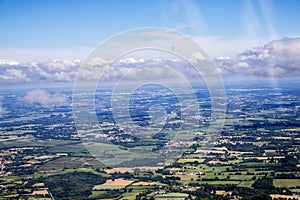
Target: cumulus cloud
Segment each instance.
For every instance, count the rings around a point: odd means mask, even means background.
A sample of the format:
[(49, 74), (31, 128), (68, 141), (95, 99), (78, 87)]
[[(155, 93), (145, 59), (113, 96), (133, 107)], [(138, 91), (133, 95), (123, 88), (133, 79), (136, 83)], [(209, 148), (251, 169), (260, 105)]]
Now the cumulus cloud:
[(59, 105), (63, 104), (67, 102), (67, 99), (66, 95), (60, 94), (52, 94), (44, 90), (37, 89), (27, 92), (23, 99), (21, 99), (27, 103), (28, 103), (32, 104), (37, 103), (43, 106), (55, 105)]
[(240, 54), (236, 59), (226, 58), (220, 58), (216, 59), (216, 63), (223, 75), (242, 75), (247, 76), (270, 77), (296, 77), (300, 76), (300, 38), (283, 38), (283, 39), (271, 41), (262, 47), (257, 47), (251, 50), (248, 50)]
[(3, 97), (1, 95), (0, 98), (0, 117), (4, 115), (6, 113), (6, 109), (3, 107), (2, 102)]
[(39, 62), (34, 61), (28, 62), (18, 62), (11, 60), (0, 60), (0, 84), (10, 84), (30, 82), (48, 81), (49, 82), (64, 82), (73, 81), (80, 66), (81, 62), (78, 60), (71, 61), (65, 60), (58, 60)]
[[(19, 62), (11, 60), (0, 60), (0, 84), (9, 84), (44, 81), (47, 82), (74, 82), (76, 78), (87, 81), (92, 80), (97, 80), (102, 76), (102, 81), (114, 81), (119, 79), (129, 73), (131, 74), (125, 77), (133, 79), (135, 78), (139, 79), (146, 78), (153, 79), (153, 76), (157, 76), (157, 78), (171, 77), (172, 73), (158, 67), (144, 68), (142, 73), (137, 68), (134, 72), (132, 69), (151, 64), (171, 67), (189, 78), (192, 77), (199, 72), (188, 66), (185, 62), (171, 58), (143, 58), (139, 57), (125, 57), (108, 66), (110, 62), (99, 57), (94, 58), (84, 62), (84, 66), (80, 68), (83, 63), (79, 60), (56, 60), (40, 62), (33, 61), (31, 62)], [(300, 38), (282, 38), (284, 39), (275, 40), (259, 47), (244, 51), (236, 57), (219, 57), (213, 60), (217, 66), (220, 73), (224, 76), (238, 76), (273, 77), (283, 77), (300, 76)], [(200, 53), (194, 53), (190, 61), (191, 63), (200, 62), (205, 66), (205, 60)], [(206, 74), (210, 69), (203, 68), (201, 74)], [(228, 44), (228, 48), (232, 48), (232, 45)]]
[(147, 81), (152, 81), (164, 79), (169, 80), (178, 80), (179, 73), (187, 78), (192, 78), (196, 75), (199, 75), (197, 71), (187, 62), (183, 60), (179, 60), (173, 59), (174, 60), (166, 59), (136, 59), (129, 57), (130, 58), (125, 58), (118, 61), (109, 66), (109, 68), (103, 74), (101, 81), (117, 81), (121, 79), (131, 81), (135, 81), (133, 80), (140, 81), (144, 80)]

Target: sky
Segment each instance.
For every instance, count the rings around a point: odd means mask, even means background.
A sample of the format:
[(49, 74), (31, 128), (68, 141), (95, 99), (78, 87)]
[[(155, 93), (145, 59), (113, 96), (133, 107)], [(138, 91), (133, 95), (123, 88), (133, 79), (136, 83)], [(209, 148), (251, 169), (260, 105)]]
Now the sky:
[(238, 1), (234, 0), (221, 1), (217, 0), (199, 0), (195, 1), (189, 0), (157, 0), (145, 1), (131, 0), (127, 1), (121, 0), (89, 0), (85, 1), (75, 0), (66, 0), (62, 1), (56, 0), (29, 0), (25, 1), (15, 0), (0, 0), (0, 59), (27, 60), (64, 59), (82, 59), (102, 41), (118, 33), (132, 29), (147, 27), (157, 27), (173, 29), (195, 38), (212, 56), (233, 55), (244, 49), (275, 39), (300, 35), (299, 21), (300, 17), (300, 0), (242, 0)]
[[(202, 47), (213, 60), (222, 76), (267, 77), (300, 77), (300, 0), (144, 0), (85, 0), (42, 0), (0, 0), (0, 85), (5, 87), (9, 84), (34, 83), (42, 81), (57, 82), (71, 82), (75, 80), (79, 69), (84, 60), (104, 41), (120, 33), (134, 29), (149, 27), (164, 28), (177, 31), (191, 38)], [(142, 65), (146, 60), (130, 58), (119, 62), (107, 77), (111, 79), (118, 79), (134, 64)], [(89, 79), (95, 76), (92, 70), (88, 69), (81, 74), (83, 79)], [(104, 67), (107, 63), (100, 59), (96, 65)], [(171, 61), (172, 66), (185, 66), (177, 61)], [(163, 60), (160, 64), (168, 65)], [(167, 38), (160, 43), (167, 42)]]

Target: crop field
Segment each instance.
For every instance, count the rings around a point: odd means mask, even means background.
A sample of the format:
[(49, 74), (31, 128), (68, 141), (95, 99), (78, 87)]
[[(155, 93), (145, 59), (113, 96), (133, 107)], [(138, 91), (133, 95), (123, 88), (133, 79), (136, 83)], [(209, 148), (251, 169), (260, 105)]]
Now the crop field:
[(80, 167), (85, 163), (84, 158), (65, 157), (64, 157), (62, 157), (55, 160), (49, 162), (43, 165), (40, 169), (41, 170), (49, 170), (53, 169), (57, 170), (65, 168), (75, 168)]
[(201, 163), (206, 159), (200, 158), (183, 158), (181, 159), (180, 159), (176, 162), (181, 163), (196, 162)]
[(136, 186), (141, 186), (156, 185), (163, 185), (161, 183), (157, 182), (147, 182), (142, 181), (134, 183), (131, 185)]
[[(0, 199), (40, 199), (47, 191), (56, 199), (90, 200), (103, 199), (116, 199), (125, 200), (148, 199), (168, 200), (179, 199), (259, 199), (284, 198), (299, 199), (300, 193), (300, 147), (298, 105), (300, 101), (299, 83), (278, 99), (278, 88), (271, 89), (264, 84), (259, 83), (259, 88), (254, 88), (250, 88), (238, 85), (229, 89), (225, 128), (213, 140), (211, 148), (206, 147), (206, 138), (211, 139), (206, 130), (210, 123), (220, 120), (210, 117), (212, 107), (208, 93), (202, 94), (207, 88), (194, 88), (198, 98), (200, 111), (199, 130), (184, 130), (176, 125), (187, 110), (182, 109), (180, 114), (177, 100), (169, 92), (152, 87), (148, 94), (144, 96), (144, 88), (132, 97), (132, 103), (140, 103), (130, 109), (132, 119), (142, 126), (140, 130), (147, 130), (148, 119), (151, 105), (164, 96), (169, 103), (161, 102), (166, 111), (168, 124), (157, 134), (139, 138), (139, 130), (133, 131), (133, 135), (126, 133), (129, 129), (126, 124), (118, 125), (111, 114), (111, 102), (107, 104), (101, 100), (109, 100), (114, 91), (106, 90), (96, 92), (101, 106), (96, 105), (100, 125), (105, 132), (99, 134), (98, 127), (77, 132), (74, 118), (71, 107), (63, 105), (46, 108), (37, 104), (23, 106), (23, 102), (19, 105), (15, 103), (27, 93), (26, 89), (18, 96), (9, 91), (3, 97), (0, 90), (0, 103), (5, 100), (4, 107), (8, 109), (19, 106), (20, 110), (1, 116), (5, 123), (0, 122)], [(13, 121), (14, 118), (36, 115), (43, 112), (48, 116), (27, 121)], [(73, 92), (62, 89), (61, 93), (71, 98)], [(177, 143), (172, 140), (175, 133), (179, 136)], [(186, 140), (189, 135), (195, 136), (194, 140)], [(183, 89), (182, 97), (189, 98)], [(163, 155), (157, 157), (152, 151)], [(5, 120), (13, 120), (8, 124)], [(86, 99), (86, 93), (81, 98)], [(180, 157), (177, 153), (183, 153)], [(89, 125), (83, 127), (88, 129)], [(190, 147), (185, 151), (185, 147)]]
[[(118, 173), (123, 173), (130, 172), (130, 173), (134, 172), (135, 167), (120, 167), (120, 168), (104, 169), (105, 172), (109, 174)], [(142, 166), (137, 168), (145, 171), (153, 171), (158, 169), (162, 167), (156, 167), (144, 166), (144, 167)]]
[(298, 200), (299, 198), (299, 196), (297, 195), (284, 195), (276, 194), (272, 194), (270, 195), (273, 200), (273, 198), (280, 199), (278, 198), (285, 199), (297, 199)]
[(207, 184), (205, 183), (212, 185), (226, 185), (228, 184), (237, 185), (241, 183), (241, 181), (229, 180), (219, 180), (217, 181), (202, 181), (199, 183), (203, 184)]
[(182, 193), (169, 193), (165, 194), (157, 195), (156, 194), (155, 199), (172, 200), (184, 200), (187, 196), (188, 198), (188, 194)]
[(274, 179), (273, 182), (274, 186), (277, 187), (284, 187), (289, 188), (293, 187), (300, 186), (300, 179)]
[(130, 180), (121, 179), (111, 180), (112, 179), (108, 180), (104, 183), (100, 185), (95, 185), (93, 188), (93, 190), (97, 190), (114, 189), (121, 189), (131, 184), (132, 183), (134, 182)]

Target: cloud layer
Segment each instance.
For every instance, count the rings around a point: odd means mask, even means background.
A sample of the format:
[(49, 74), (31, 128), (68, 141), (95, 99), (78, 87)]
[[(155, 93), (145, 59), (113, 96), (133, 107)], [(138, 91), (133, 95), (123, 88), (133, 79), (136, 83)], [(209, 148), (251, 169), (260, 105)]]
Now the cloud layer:
[(300, 38), (284, 38), (284, 39), (272, 41), (268, 43), (262, 47), (258, 47), (251, 50), (248, 50), (240, 54), (236, 59), (226, 58), (222, 58), (216, 59), (216, 63), (223, 75), (228, 76), (233, 75), (237, 75), (263, 77), (296, 77), (300, 76)]
[(3, 97), (1, 95), (0, 98), (0, 117), (1, 117), (6, 113), (6, 109), (3, 107), (2, 102)]
[(76, 73), (79, 68), (81, 62), (78, 60), (71, 61), (65, 60), (59, 61), (57, 60), (45, 62), (34, 62), (36, 61), (28, 62), (24, 62), (22, 63), (11, 60), (0, 60), (0, 84), (21, 83), (31, 82), (46, 81), (52, 82), (63, 81), (72, 81), (75, 79)]
[[(267, 77), (296, 77), (300, 76), (300, 38), (284, 38), (279, 40), (275, 40), (268, 43), (261, 47), (257, 47), (243, 52), (234, 58), (228, 57), (219, 57), (214, 60), (223, 77), (238, 76)], [(80, 60), (56, 60), (45, 62), (18, 62), (11, 60), (0, 60), (0, 84), (36, 83), (40, 81), (47, 82), (73, 82), (76, 78), (78, 72), (82, 63)], [(168, 77), (172, 77), (172, 73), (167, 70), (167, 66), (174, 68), (184, 75), (191, 77), (197, 72), (189, 67), (182, 61), (171, 59), (166, 60), (156, 59), (126, 58), (117, 62), (112, 65), (103, 77), (104, 81), (116, 80), (127, 74), (127, 78), (136, 79), (147, 78), (147, 74), (152, 80), (154, 75), (158, 78)], [(89, 62), (85, 68), (77, 77), (83, 80), (98, 80), (100, 72), (107, 66), (108, 62), (100, 58), (96, 58)], [(145, 68), (143, 72), (139, 71), (131, 71), (136, 66), (141, 66), (145, 64), (157, 65), (161, 67)], [(43, 103), (42, 99), (35, 100), (38, 102)], [(48, 95), (40, 92), (41, 96)], [(160, 66), (166, 66), (165, 68)]]
[(67, 98), (66, 95), (62, 94), (52, 94), (44, 90), (36, 89), (38, 90), (33, 90), (26, 93), (22, 100), (30, 104), (35, 104), (35, 103), (39, 104), (43, 106), (49, 106), (54, 105), (63, 104), (67, 102)]

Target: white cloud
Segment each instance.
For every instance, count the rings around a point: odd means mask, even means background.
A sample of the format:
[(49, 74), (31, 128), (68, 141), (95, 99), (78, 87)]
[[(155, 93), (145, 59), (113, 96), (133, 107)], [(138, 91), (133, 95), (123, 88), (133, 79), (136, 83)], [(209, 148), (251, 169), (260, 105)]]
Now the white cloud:
[(0, 84), (11, 84), (29, 82), (37, 82), (41, 81), (54, 82), (67, 82), (74, 81), (77, 72), (80, 66), (81, 62), (78, 60), (71, 61), (67, 60), (58, 60), (38, 62), (34, 61), (28, 62), (18, 62), (11, 60), (0, 60)]
[(251, 50), (248, 50), (242, 53), (235, 59), (224, 59), (220, 58), (216, 59), (217, 66), (221, 69), (221, 72), (225, 75), (242, 75), (247, 76), (280, 77), (296, 77), (300, 76), (300, 38), (282, 38), (284, 39), (275, 40), (268, 43), (262, 47), (255, 48)]
[(63, 104), (67, 102), (67, 98), (66, 95), (60, 94), (52, 94), (44, 90), (37, 89), (35, 90), (29, 91), (23, 98), (22, 100), (28, 103), (32, 104), (37, 103), (43, 105), (41, 106), (58, 105)]
[(130, 57), (123, 60), (120, 60), (120, 63), (124, 63), (129, 64), (130, 63), (135, 64), (139, 62), (139, 61), (134, 58)]
[[(158, 78), (171, 77), (172, 74), (161, 68), (144, 68), (143, 73), (138, 70), (132, 71), (133, 68), (139, 67), (149, 64), (153, 64), (170, 66), (189, 78), (193, 76), (198, 72), (187, 66), (186, 63), (172, 57), (168, 58), (155, 57), (151, 54), (150, 58), (143, 58), (140, 53), (134, 56), (123, 57), (108, 67), (109, 61), (96, 57), (86, 62), (83, 68), (78, 72), (82, 63), (80, 60), (51, 60), (39, 62), (35, 61), (27, 62), (19, 62), (12, 60), (0, 60), (0, 84), (4, 85), (7, 84), (49, 82), (74, 82), (76, 77), (82, 80), (98, 80), (103, 72), (103, 81), (113, 81), (117, 80), (125, 74), (131, 72), (126, 78), (135, 78), (139, 79), (156, 76)], [(281, 77), (300, 76), (300, 38), (286, 38), (275, 40), (261, 46), (246, 50), (234, 57), (224, 55), (218, 57), (214, 60), (219, 70), (223, 76), (256, 76)], [(231, 44), (230, 41), (218, 43), (219, 39), (211, 39), (207, 44), (215, 49), (222, 48), (230, 50), (235, 48), (239, 49), (236, 43)], [(201, 62), (205, 64), (205, 60), (201, 53), (196, 53), (191, 57), (193, 62)], [(243, 50), (247, 45), (241, 45)], [(202, 73), (206, 72), (204, 67)]]
[(13, 60), (7, 59), (3, 59), (1, 60), (0, 61), (0, 65), (19, 65), (19, 62)]
[(3, 108), (2, 101), (3, 97), (1, 95), (0, 98), (0, 117), (1, 117), (7, 112), (5, 108)]
[(26, 82), (29, 81), (29, 80), (26, 75), (27, 74), (24, 74), (22, 70), (16, 69), (8, 69), (5, 71), (9, 74), (7, 75), (10, 75), (11, 79), (13, 79)]

